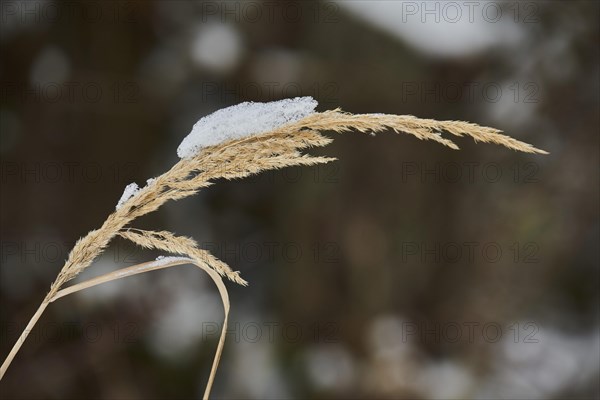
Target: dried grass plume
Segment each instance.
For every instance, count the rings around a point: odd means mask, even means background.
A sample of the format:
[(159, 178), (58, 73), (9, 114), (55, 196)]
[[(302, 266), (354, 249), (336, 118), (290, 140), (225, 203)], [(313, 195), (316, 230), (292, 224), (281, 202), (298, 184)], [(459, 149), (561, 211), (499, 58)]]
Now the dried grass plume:
[[(224, 288), (216, 281), (223, 277), (242, 285), (247, 284), (237, 272), (205, 250), (199, 248), (194, 240), (164, 231), (141, 231), (130, 226), (135, 219), (154, 211), (167, 202), (188, 197), (213, 184), (218, 179), (238, 179), (264, 171), (299, 165), (309, 166), (327, 163), (336, 159), (327, 157), (312, 156), (304, 152), (308, 148), (325, 146), (332, 142), (332, 138), (322, 135), (327, 131), (342, 133), (353, 131), (372, 134), (389, 130), (399, 133), (405, 133), (422, 140), (431, 140), (453, 149), (458, 149), (457, 145), (447, 137), (441, 135), (445, 132), (455, 137), (468, 136), (479, 142), (497, 144), (519, 152), (544, 154), (548, 153), (531, 145), (502, 134), (499, 130), (461, 121), (439, 121), (404, 115), (374, 114), (350, 114), (337, 109), (312, 114), (297, 121), (257, 135), (229, 141), (201, 149), (195, 156), (181, 159), (169, 170), (156, 178), (120, 205), (99, 228), (90, 232), (78, 240), (38, 310), (4, 362), (0, 370), (0, 380), (25, 339), (49, 303), (68, 294), (105, 282), (164, 266), (150, 263), (118, 270), (108, 276), (98, 278), (65, 288), (66, 284), (90, 266), (116, 236), (123, 238), (145, 248), (153, 248), (184, 257), (180, 261), (190, 262), (216, 273), (214, 279), (221, 292)], [(208, 397), (222, 348), (220, 343), (205, 395)], [(179, 265), (174, 262), (166, 266)], [(229, 306), (226, 299), (226, 312)]]

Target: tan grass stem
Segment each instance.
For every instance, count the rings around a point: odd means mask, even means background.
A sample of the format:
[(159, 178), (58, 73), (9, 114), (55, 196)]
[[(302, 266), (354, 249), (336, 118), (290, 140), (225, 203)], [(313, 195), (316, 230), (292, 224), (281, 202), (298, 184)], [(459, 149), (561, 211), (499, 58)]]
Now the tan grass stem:
[(49, 303), (48, 301), (44, 300), (40, 305), (35, 313), (32, 317), (16, 342), (13, 346), (10, 352), (2, 364), (0, 368), (0, 380), (1, 380), (16, 355), (27, 338), (41, 316)]
[(185, 257), (171, 257), (166, 261), (161, 260), (148, 262), (117, 270), (88, 280), (58, 291), (49, 301), (44, 301), (32, 318), (11, 351), (9, 355), (2, 365), (0, 372), (0, 377), (3, 376), (14, 357), (48, 305), (53, 302), (63, 297), (98, 285), (138, 274), (171, 267), (184, 264), (193, 264), (205, 271), (211, 278), (217, 287), (220, 294), (224, 309), (224, 320), (219, 341), (217, 347), (203, 399), (208, 399), (213, 384), (224, 346), (226, 335), (230, 305), (228, 293), (220, 275), (207, 264), (197, 260)]

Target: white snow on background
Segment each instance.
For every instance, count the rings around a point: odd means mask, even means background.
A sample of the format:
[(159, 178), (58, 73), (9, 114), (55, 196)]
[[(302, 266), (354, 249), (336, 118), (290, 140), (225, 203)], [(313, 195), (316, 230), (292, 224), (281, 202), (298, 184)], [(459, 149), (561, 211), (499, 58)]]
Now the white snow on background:
[(191, 59), (197, 65), (218, 73), (226, 73), (232, 71), (239, 63), (242, 58), (243, 52), (243, 45), (241, 35), (233, 24), (214, 21), (214, 22), (199, 24), (190, 47)]
[(306, 354), (306, 371), (314, 387), (320, 390), (339, 392), (350, 390), (356, 380), (358, 372), (356, 369), (356, 363), (351, 353), (341, 344), (323, 344), (321, 345), (314, 345), (309, 348)]
[(190, 134), (184, 138), (177, 150), (178, 156), (182, 158), (188, 158), (194, 156), (201, 148), (218, 144), (225, 141), (250, 136), (271, 130), (287, 123), (293, 122), (312, 114), (318, 104), (316, 100), (308, 96), (265, 103), (253, 102), (246, 102), (219, 110), (202, 118), (194, 125)]
[(116, 209), (118, 209), (128, 200), (140, 191), (140, 189), (138, 185), (134, 182), (126, 186), (123, 193), (116, 206)]
[(524, 32), (522, 24), (514, 23), (514, 15), (511, 10), (501, 9), (499, 2), (488, 1), (484, 2), (426, 2), (374, 0), (370, 1), (347, 1), (335, 0), (339, 6), (356, 17), (402, 40), (423, 53), (435, 57), (459, 57), (476, 54), (498, 45), (517, 45), (523, 40)]
[[(219, 295), (216, 291), (208, 290), (204, 287), (182, 285), (184, 281), (178, 281), (180, 284), (177, 291), (170, 296), (168, 301), (163, 301), (161, 306), (163, 309), (158, 314), (146, 338), (153, 352), (164, 360), (174, 364), (184, 364), (190, 361), (199, 345), (202, 344), (207, 335), (206, 327), (222, 323), (223, 308)], [(197, 271), (192, 271), (198, 275)]]

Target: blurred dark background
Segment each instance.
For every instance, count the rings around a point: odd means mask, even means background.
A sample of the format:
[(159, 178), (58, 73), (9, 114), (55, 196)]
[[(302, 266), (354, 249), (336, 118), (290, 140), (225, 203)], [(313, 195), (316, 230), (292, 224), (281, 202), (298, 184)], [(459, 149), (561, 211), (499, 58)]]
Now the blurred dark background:
[[(189, 235), (241, 273), (251, 284), (246, 288), (229, 285), (232, 307), (229, 334), (213, 391), (214, 398), (465, 398), (514, 399), (597, 398), (599, 394), (599, 98), (599, 5), (596, 1), (498, 2), (325, 2), (49, 1), (1, 1), (0, 75), (1, 181), (0, 354), (5, 356), (47, 292), (77, 238), (100, 226), (117, 202), (125, 185), (161, 174), (177, 161), (176, 147), (197, 119), (215, 110), (244, 101), (268, 101), (305, 94), (317, 98), (320, 111), (338, 107), (350, 112), (380, 112), (469, 121), (497, 128), (550, 152), (549, 156), (533, 156), (457, 138), (460, 152), (394, 133), (337, 135), (334, 144), (313, 153), (339, 157), (339, 162), (316, 168), (291, 168), (235, 182), (223, 182), (135, 222), (134, 226)], [(1, 398), (81, 399), (201, 398), (218, 338), (222, 310), (217, 291), (205, 275), (190, 267), (179, 267), (107, 284), (57, 301), (48, 308), (0, 384)], [(117, 240), (77, 281), (159, 256)]]

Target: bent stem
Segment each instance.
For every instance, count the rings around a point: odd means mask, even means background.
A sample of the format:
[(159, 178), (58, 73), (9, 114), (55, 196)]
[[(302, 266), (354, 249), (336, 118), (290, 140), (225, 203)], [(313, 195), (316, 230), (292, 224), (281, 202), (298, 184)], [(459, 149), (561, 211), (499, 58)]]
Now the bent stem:
[(216, 285), (220, 294), (223, 303), (224, 311), (224, 321), (212, 366), (203, 399), (208, 399), (214, 380), (224, 346), (225, 341), (230, 304), (227, 290), (220, 275), (214, 270), (208, 266), (186, 257), (170, 257), (166, 259), (148, 262), (117, 270), (112, 272), (74, 285), (58, 291), (51, 297), (44, 300), (13, 347), (11, 351), (3, 363), (0, 370), (0, 380), (1, 380), (12, 361), (33, 328), (48, 305), (58, 299), (77, 292), (86, 289), (105, 283), (130, 276), (155, 270), (168, 268), (174, 266), (185, 264), (193, 264), (205, 271), (212, 279)]

